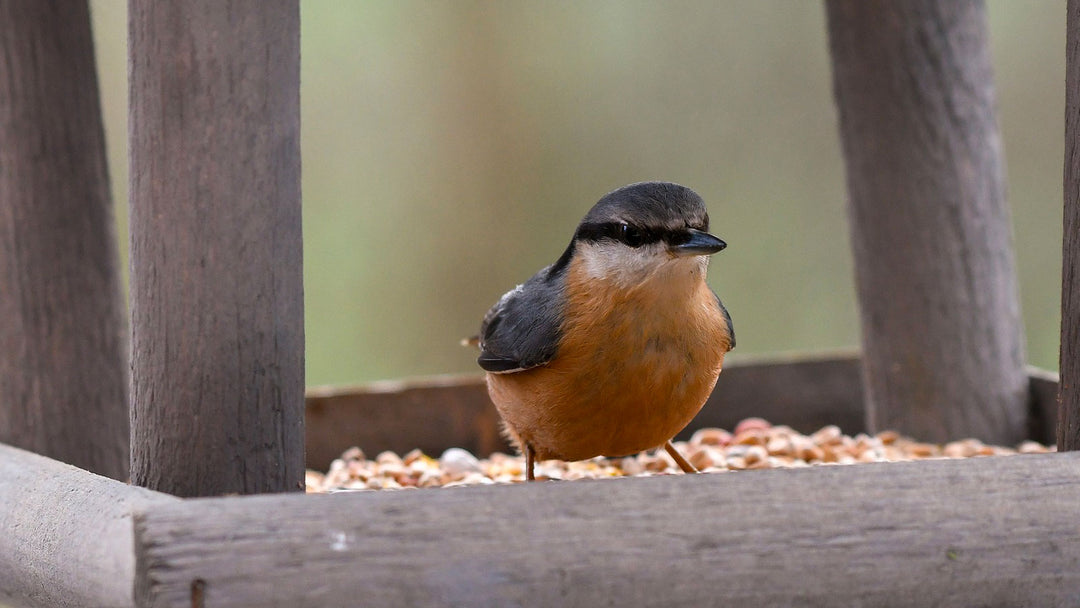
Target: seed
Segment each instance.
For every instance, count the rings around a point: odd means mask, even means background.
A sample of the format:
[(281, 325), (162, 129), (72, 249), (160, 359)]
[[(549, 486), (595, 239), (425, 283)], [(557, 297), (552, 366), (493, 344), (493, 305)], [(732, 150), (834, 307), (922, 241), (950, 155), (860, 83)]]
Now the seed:
[(811, 439), (815, 444), (819, 445), (833, 444), (841, 441), (842, 433), (840, 429), (835, 425), (829, 425), (824, 427), (823, 427), (811, 435)]
[(1018, 445), (1018, 452), (1022, 454), (1041, 453), (1046, 453), (1052, 450), (1034, 441), (1024, 441)]
[(448, 448), (442, 455), (439, 460), (441, 467), (446, 471), (452, 475), (462, 476), (472, 473), (477, 473), (481, 472), (480, 464), (478, 459), (468, 451), (461, 448)]
[(692, 436), (689, 442), (692, 445), (700, 445), (725, 446), (732, 442), (732, 434), (722, 429), (714, 428), (703, 428), (695, 432)]
[(747, 450), (744, 458), (747, 467), (752, 467), (764, 461), (767, 465), (768, 457), (768, 453), (765, 448), (759, 445), (752, 445)]
[(766, 432), (762, 429), (747, 429), (735, 435), (733, 439), (732, 443), (738, 445), (757, 445), (761, 446), (766, 444)]
[(618, 466), (622, 471), (624, 475), (632, 476), (633, 475), (638, 475), (644, 472), (645, 468), (641, 462), (637, 458), (631, 457), (626, 457), (618, 460)]
[(833, 445), (822, 445), (817, 448), (822, 454), (820, 460), (825, 463), (836, 463), (839, 459), (839, 454)]
[(323, 487), (326, 477), (326, 476), (321, 473), (309, 469), (305, 471), (305, 482), (306, 492), (314, 492), (318, 491)]
[(945, 445), (943, 452), (944, 456), (951, 458), (965, 458), (973, 456), (983, 447), (982, 443), (976, 440), (969, 439), (965, 440), (951, 442)]
[(908, 448), (908, 453), (915, 458), (927, 458), (941, 455), (941, 450), (939, 447), (932, 444), (924, 443), (912, 443)]
[(343, 460), (364, 460), (365, 458), (364, 452), (358, 447), (354, 446), (342, 453), (341, 458)]
[(775, 456), (790, 456), (796, 453), (790, 436), (775, 436), (768, 440), (766, 447), (769, 454)]
[(418, 447), (405, 454), (402, 459), (405, 465), (410, 465), (419, 460), (426, 458), (424, 454)]
[(796, 447), (796, 455), (801, 459), (807, 462), (819, 462), (824, 461), (825, 455), (824, 450), (820, 447), (807, 440), (798, 442), (800, 443)]
[[(675, 446), (695, 468), (703, 472), (848, 464), (947, 457), (952, 458), (1056, 451), (1053, 447), (1027, 441), (1014, 448), (988, 445), (970, 437), (940, 445), (916, 441), (888, 429), (875, 434), (844, 435), (836, 425), (828, 425), (806, 436), (786, 426), (772, 424), (760, 418), (750, 418), (738, 424), (734, 434), (722, 429), (698, 429), (688, 442), (676, 442)], [(360, 447), (351, 447), (331, 463), (326, 473), (305, 471), (305, 484), (308, 492), (362, 491), (442, 487), (521, 482), (524, 477), (523, 457), (498, 453), (481, 460), (462, 448), (449, 448), (437, 460), (414, 448), (401, 458), (389, 450), (368, 461)], [(578, 462), (548, 460), (536, 463), (537, 480), (600, 479), (627, 476), (669, 475), (679, 469), (663, 449), (617, 459), (596, 458)]]
[(399, 465), (404, 465), (403, 460), (395, 453), (391, 451), (383, 451), (376, 456), (376, 462), (384, 466), (388, 464)]
[(687, 461), (694, 467), (700, 471), (715, 465), (713, 460), (708, 451), (704, 449), (700, 449), (692, 452)]
[(771, 423), (761, 418), (750, 417), (743, 420), (737, 424), (733, 431), (735, 435), (738, 435), (744, 431), (752, 429), (762, 430), (766, 430), (772, 427)]

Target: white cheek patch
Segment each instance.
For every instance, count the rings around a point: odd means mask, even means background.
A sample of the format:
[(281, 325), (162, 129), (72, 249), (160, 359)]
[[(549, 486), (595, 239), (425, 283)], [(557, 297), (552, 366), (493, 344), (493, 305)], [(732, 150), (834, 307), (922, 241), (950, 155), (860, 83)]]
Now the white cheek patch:
[(688, 281), (687, 285), (703, 280), (708, 269), (708, 256), (673, 257), (663, 243), (653, 243), (636, 248), (609, 241), (599, 241), (591, 243), (579, 243), (576, 255), (580, 257), (583, 270), (590, 279), (612, 281), (628, 288), (650, 280), (661, 281), (673, 287)]
[(640, 284), (658, 271), (667, 269), (674, 270), (679, 267), (686, 268), (685, 261), (694, 264), (705, 263), (700, 267), (703, 274), (708, 259), (704, 256), (689, 259), (685, 258), (673, 258), (668, 252), (666, 246), (663, 242), (652, 243), (638, 248), (632, 248), (620, 243), (605, 240), (591, 243), (579, 243), (576, 255), (580, 256), (584, 270), (590, 279), (602, 279), (628, 286)]

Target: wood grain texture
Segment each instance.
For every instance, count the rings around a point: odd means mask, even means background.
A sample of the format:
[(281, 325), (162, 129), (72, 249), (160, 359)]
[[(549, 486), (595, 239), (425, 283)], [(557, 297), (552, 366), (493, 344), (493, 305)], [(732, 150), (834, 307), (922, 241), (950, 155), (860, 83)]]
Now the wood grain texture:
[(0, 605), (58, 608), (113, 608), (133, 606), (134, 569), (132, 511), (179, 501), (175, 498), (119, 482), (16, 448), (0, 444), (0, 547)]
[(1066, 107), (1065, 117), (1063, 247), (1062, 317), (1059, 366), (1061, 375), (1057, 445), (1061, 451), (1080, 449), (1080, 1), (1069, 0), (1067, 4), (1066, 69), (1065, 87)]
[(43, 0), (39, 2), (0, 2), (0, 440), (118, 479), (128, 478), (127, 366), (124, 312), (89, 14), (86, 0)]
[(297, 0), (197, 0), (163, 3), (150, 0), (132, 0), (130, 7), (130, 66), (132, 398), (132, 479), (140, 485), (182, 496), (303, 490), (303, 430), (304, 348), (299, 127), (299, 13)]
[(1074, 606), (1080, 603), (1080, 507), (1070, 489), (1080, 482), (1080, 454), (1044, 455), (611, 480), (314, 496), (270, 496), (194, 500), (151, 508), (136, 517), (137, 598), (148, 606), (190, 607), (193, 582), (197, 580), (206, 606), (642, 606), (649, 605), (952, 606)]
[(1025, 435), (1027, 382), (1009, 210), (1006, 203), (1001, 137), (998, 129), (985, 6), (981, 0), (891, 2), (887, 0), (827, 0), (826, 5), (836, 101), (846, 170), (857, 289), (859, 297), (870, 428), (892, 428), (935, 442), (958, 436), (972, 436), (996, 443), (1013, 444)]

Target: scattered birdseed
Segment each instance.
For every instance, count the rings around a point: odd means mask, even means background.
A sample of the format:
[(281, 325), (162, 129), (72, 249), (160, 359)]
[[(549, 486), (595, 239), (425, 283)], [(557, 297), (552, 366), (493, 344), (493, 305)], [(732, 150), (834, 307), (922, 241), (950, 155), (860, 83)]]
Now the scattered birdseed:
[[(761, 418), (749, 418), (739, 423), (732, 432), (716, 428), (699, 429), (687, 442), (674, 442), (677, 449), (699, 470), (706, 473), (759, 469), (955, 458), (1052, 452), (1056, 449), (1028, 440), (1013, 448), (987, 445), (976, 439), (964, 439), (941, 445), (915, 441), (889, 429), (875, 434), (844, 435), (836, 425), (826, 426), (809, 435), (800, 434), (787, 426), (771, 424)], [(449, 448), (438, 459), (415, 449), (401, 456), (386, 450), (370, 460), (359, 447), (352, 447), (332, 462), (328, 473), (307, 470), (306, 481), (308, 493), (439, 487), (516, 483), (524, 481), (524, 458), (496, 452), (483, 460), (460, 448)], [(553, 460), (540, 461), (536, 465), (536, 480), (567, 480), (679, 474), (679, 468), (664, 449), (621, 458), (597, 458), (576, 462)]]

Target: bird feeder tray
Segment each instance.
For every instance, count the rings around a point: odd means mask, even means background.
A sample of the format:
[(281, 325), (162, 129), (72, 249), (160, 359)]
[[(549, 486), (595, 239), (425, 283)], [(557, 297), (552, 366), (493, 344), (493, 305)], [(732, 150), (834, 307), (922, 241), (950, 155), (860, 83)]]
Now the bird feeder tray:
[[(113, 481), (29, 452), (0, 444), (0, 603), (22, 606), (160, 606), (637, 605), (716, 603), (870, 605), (983, 604), (1069, 605), (1080, 588), (1080, 508), (1068, 488), (1080, 487), (1080, 453), (1052, 454), (769, 470), (721, 474), (324, 495), (283, 494), (182, 499)], [(318, 470), (352, 444), (371, 451), (464, 447), (480, 455), (506, 449), (481, 377), (439, 378), (310, 391), (307, 416), (308, 466)], [(852, 434), (863, 430), (859, 359), (843, 356), (731, 362), (712, 397), (686, 432), (705, 426), (728, 427), (747, 416), (761, 416), (805, 432), (832, 423)], [(1057, 382), (1052, 374), (1031, 370), (1032, 439), (1046, 443), (1052, 436)]]

